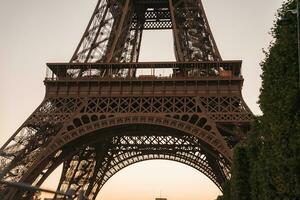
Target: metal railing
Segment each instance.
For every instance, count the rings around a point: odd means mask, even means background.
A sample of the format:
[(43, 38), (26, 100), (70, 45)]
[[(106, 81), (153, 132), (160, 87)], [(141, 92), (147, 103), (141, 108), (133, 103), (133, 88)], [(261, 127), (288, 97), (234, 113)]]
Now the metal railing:
[[(119, 80), (130, 79), (151, 80), (156, 79), (179, 79), (184, 78), (199, 79), (203, 78), (224, 79), (241, 78), (241, 67), (242, 61), (220, 61), (216, 62), (156, 62), (134, 63), (48, 63), (46, 79), (50, 81), (63, 80), (83, 80), (92, 79), (90, 80), (99, 79), (115, 79)], [(142, 70), (151, 70), (151, 74), (144, 74)], [(169, 72), (167, 75), (162, 73), (164, 70)], [(140, 73), (136, 73), (138, 69)]]

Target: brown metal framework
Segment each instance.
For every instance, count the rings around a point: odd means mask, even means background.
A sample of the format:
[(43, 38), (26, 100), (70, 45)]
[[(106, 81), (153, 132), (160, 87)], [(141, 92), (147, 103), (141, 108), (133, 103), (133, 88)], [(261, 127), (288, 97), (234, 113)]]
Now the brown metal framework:
[(104, 0), (98, 2), (88, 26), (71, 60), (72, 63), (103, 62), (138, 62), (139, 52), (143, 30), (162, 29), (173, 29), (175, 53), (177, 61), (220, 61), (221, 57), (210, 29), (202, 4), (200, 0), (144, 0), (140, 1), (128, 0)]
[[(202, 172), (220, 188), (223, 182), (230, 177), (229, 170), (232, 157), (232, 148), (246, 136), (253, 115), (243, 100), (241, 93), (243, 78), (241, 74), (241, 61), (223, 61), (218, 50), (209, 26), (202, 4), (200, 0), (99, 0), (84, 34), (69, 63), (48, 63), (48, 72), (45, 80), (46, 94), (44, 101), (0, 149), (0, 180), (24, 182), (37, 186), (41, 185), (44, 181), (59, 165), (63, 163), (63, 170), (58, 189), (64, 191), (74, 188), (76, 197), (82, 189), (90, 200), (95, 199), (99, 191), (106, 181), (121, 169), (137, 162), (153, 159), (163, 159), (172, 160), (186, 164)], [(173, 33), (176, 62), (138, 62), (140, 48), (143, 30), (151, 30), (172, 29)], [(0, 186), (0, 190), (5, 194), (5, 200), (31, 199), (34, 194)], [(144, 69), (169, 69), (173, 72), (169, 76), (137, 75), (137, 71)]]

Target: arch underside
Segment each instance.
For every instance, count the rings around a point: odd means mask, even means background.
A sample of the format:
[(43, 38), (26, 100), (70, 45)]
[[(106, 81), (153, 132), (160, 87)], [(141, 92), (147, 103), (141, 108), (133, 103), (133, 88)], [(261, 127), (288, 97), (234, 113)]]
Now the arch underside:
[[(166, 93), (167, 84), (158, 82), (162, 87), (158, 87), (153, 83), (150, 96), (146, 96), (144, 91), (147, 80), (139, 82), (138, 94), (122, 94), (116, 97), (111, 82), (101, 90), (94, 91), (87, 94), (71, 93), (65, 96), (65, 89), (69, 92), (68, 83), (55, 91), (54, 97), (49, 95), (0, 150), (0, 180), (23, 182), (38, 186), (62, 163), (64, 163), (63, 173), (58, 188), (64, 191), (71, 188), (77, 191), (84, 189), (89, 199), (94, 199), (101, 188), (109, 178), (123, 168), (131, 164), (145, 160), (154, 159), (164, 159), (177, 161), (195, 168), (207, 176), (219, 187), (229, 177), (228, 172), (229, 161), (233, 158), (231, 149), (243, 136), (242, 127), (247, 128), (249, 123), (253, 118), (252, 114), (241, 97), (240, 88), (236, 89), (229, 84), (225, 89), (219, 88), (214, 92), (208, 93), (215, 82), (206, 82), (205, 90), (200, 96), (182, 91), (182, 93)], [(88, 26), (72, 58), (70, 63), (103, 62), (138, 62), (143, 30), (173, 28), (174, 46), (176, 60), (181, 62), (218, 61), (222, 60), (210, 29), (202, 4), (200, 0), (136, 1), (99, 0)], [(28, 199), (33, 195), (0, 185), (0, 192), (5, 191), (5, 200)], [(68, 70), (68, 78), (88, 77), (84, 68)], [(135, 76), (135, 69), (131, 70), (115, 70), (114, 74)], [(107, 75), (107, 70), (97, 70), (92, 73), (100, 77)], [(145, 129), (133, 130), (132, 127), (151, 127), (152, 132), (145, 133)], [(81, 82), (81, 88), (90, 88), (89, 82)], [(174, 82), (174, 88), (179, 91), (184, 87)], [(153, 90), (161, 90), (162, 97), (154, 95)], [(202, 86), (195, 82), (191, 83), (198, 91)], [(46, 91), (51, 89), (49, 82)]]
[[(154, 150), (149, 147), (148, 153), (138, 151), (134, 148), (131, 154), (127, 153), (123, 161), (131, 163), (136, 160), (140, 161), (150, 159), (169, 159), (184, 163), (197, 169), (206, 175), (219, 187), (228, 175), (226, 175), (231, 156), (230, 146), (224, 135), (220, 133), (216, 125), (215, 118), (211, 119), (211, 113), (228, 113), (227, 109), (233, 111), (232, 117), (219, 119), (230, 123), (238, 117), (240, 122), (244, 120), (243, 115), (248, 116), (249, 112), (243, 110), (239, 105), (235, 106), (231, 97), (229, 106), (214, 108), (219, 104), (211, 104), (207, 105), (207, 101), (193, 97), (145, 97), (141, 98), (96, 98), (46, 99), (3, 148), (0, 157), (2, 174), (0, 179), (11, 181), (26, 182), (39, 187), (57, 166), (67, 159), (73, 165), (72, 159), (90, 143), (89, 140), (80, 145), (71, 145), (76, 141), (81, 140), (91, 133), (99, 132), (98, 137), (105, 135), (109, 138), (107, 134), (104, 134), (104, 130), (113, 130), (117, 127), (129, 127), (148, 126), (153, 130), (159, 126), (159, 133), (167, 133), (171, 138), (180, 135), (185, 135), (198, 141), (194, 143), (199, 145), (200, 150), (204, 148), (214, 156), (206, 156), (204, 161), (196, 157), (197, 151), (192, 150), (189, 154), (182, 148), (183, 155), (171, 148), (161, 151), (164, 144), (153, 146)], [(94, 188), (88, 185), (76, 186), (77, 190), (90, 188), (88, 192), (95, 196), (97, 192), (109, 178), (109, 174), (114, 174), (121, 165), (115, 162), (116, 168), (109, 169), (103, 176), (103, 180), (95, 182)], [(73, 179), (67, 180), (63, 178), (60, 185), (61, 190), (72, 186)], [(21, 194), (16, 194), (17, 190), (3, 189), (9, 194), (7, 199), (11, 200)], [(174, 132), (181, 133), (174, 136)], [(127, 135), (121, 134), (118, 137)], [(140, 132), (144, 134), (144, 129)], [(66, 161), (65, 166), (69, 166)]]
[(80, 191), (84, 191), (88, 199), (95, 199), (103, 185), (115, 174), (124, 168), (135, 163), (147, 160), (159, 159), (170, 160), (182, 163), (194, 168), (202, 173), (210, 179), (215, 185), (221, 189), (221, 185), (225, 180), (229, 178), (229, 163), (217, 152), (210, 149), (200, 140), (193, 136), (185, 135), (179, 132), (173, 130), (171, 131), (164, 128), (152, 129), (152, 131), (150, 126), (140, 125), (135, 126), (121, 127), (118, 129), (113, 129), (114, 134), (110, 134), (112, 129), (105, 133), (106, 137), (102, 137), (97, 134), (90, 137), (91, 139), (84, 141), (80, 141), (81, 147), (75, 154), (64, 162), (61, 179), (59, 183), (58, 190), (65, 191), (72, 189), (78, 194)]
[[(112, 129), (116, 127), (129, 126), (131, 127), (142, 126), (159, 127), (161, 131), (163, 127), (170, 137), (175, 132), (179, 132), (183, 135), (197, 139), (202, 148), (206, 146), (207, 152), (213, 152), (212, 161), (198, 162), (197, 164), (195, 155), (186, 153), (182, 156), (177, 152), (168, 151), (162, 152), (158, 150), (142, 154), (143, 158), (139, 157), (141, 153), (127, 155), (128, 159), (126, 162), (134, 160), (138, 157), (139, 161), (150, 159), (154, 156), (159, 159), (171, 159), (179, 161), (194, 167), (201, 166), (201, 170), (206, 167), (200, 163), (210, 162), (209, 167), (204, 170), (200, 171), (209, 177), (219, 187), (227, 175), (224, 175), (231, 158), (231, 153), (230, 146), (224, 135), (220, 133), (216, 126), (215, 119), (211, 120), (211, 113), (215, 113), (215, 106), (219, 104), (212, 104), (206, 105), (207, 101), (202, 102), (201, 98), (189, 97), (144, 97), (142, 98), (96, 98), (46, 99), (41, 105), (16, 133), (8, 143), (2, 148), (1, 161), (1, 179), (10, 181), (25, 182), (38, 186), (45, 180), (58, 165), (74, 156), (74, 152), (78, 152), (81, 150), (78, 145), (69, 146), (75, 141), (86, 138), (85, 136), (93, 132), (103, 132), (103, 130)], [(243, 116), (250, 114), (238, 106), (232, 104), (236, 101), (230, 100), (230, 104), (225, 108), (218, 106), (218, 113), (228, 113), (228, 110), (235, 111), (233, 117), (220, 119), (229, 123), (237, 117), (243, 122)], [(8, 192), (7, 199), (12, 200), (21, 193), (16, 195), (17, 190), (13, 190), (0, 189)], [(112, 172), (109, 171), (95, 188), (101, 188)], [(61, 184), (62, 189), (69, 187), (69, 182), (62, 179)], [(90, 187), (90, 191), (96, 194), (97, 190)], [(192, 155), (194, 161), (188, 161)], [(85, 144), (90, 144), (87, 140)], [(214, 108), (213, 112), (210, 109)], [(181, 159), (185, 156), (186, 159)]]

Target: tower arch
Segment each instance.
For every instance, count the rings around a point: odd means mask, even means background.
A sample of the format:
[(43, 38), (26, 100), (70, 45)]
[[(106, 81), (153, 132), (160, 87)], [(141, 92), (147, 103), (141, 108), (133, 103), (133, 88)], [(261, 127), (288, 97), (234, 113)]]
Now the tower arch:
[[(76, 195), (81, 187), (93, 198), (101, 186), (118, 170), (114, 167), (122, 168), (121, 163), (131, 163), (147, 159), (154, 155), (158, 158), (168, 158), (181, 161), (203, 172), (219, 187), (224, 180), (229, 177), (228, 172), (232, 156), (232, 148), (247, 135), (253, 115), (243, 100), (241, 93), (244, 79), (241, 74), (241, 61), (222, 60), (208, 23), (201, 0), (153, 0), (137, 1), (99, 0), (86, 30), (69, 63), (48, 63), (49, 72), (45, 80), (46, 94), (44, 101), (0, 149), (0, 179), (6, 181), (25, 182), (38, 187), (60, 163), (64, 162), (64, 169), (59, 188), (64, 190), (77, 184)], [(172, 29), (173, 33), (176, 62), (138, 62), (142, 32), (149, 29)], [(118, 162), (105, 165), (106, 153), (109, 157), (109, 146), (114, 144), (118, 151), (125, 145), (120, 142), (125, 137), (135, 145), (128, 143), (127, 147), (131, 145), (130, 153)], [(0, 185), (0, 189), (5, 195), (5, 200), (30, 199), (33, 194)], [(154, 75), (139, 76), (135, 73), (139, 69), (169, 69), (173, 73), (166, 77), (158, 77)], [(144, 136), (162, 143), (149, 143), (150, 153), (135, 154), (141, 146), (137, 141), (142, 141)], [(174, 145), (181, 140), (187, 142), (191, 149), (198, 146), (202, 153), (195, 154), (183, 144), (177, 145), (178, 151), (173, 152), (165, 146)], [(135, 127), (145, 134), (127, 135), (121, 132), (127, 130), (134, 132)], [(102, 181), (97, 177), (96, 168), (107, 167), (104, 171)], [(175, 143), (163, 143), (167, 141), (175, 141)], [(78, 167), (72, 168), (74, 161)], [(89, 167), (90, 171), (80, 170)], [(71, 173), (75, 176), (63, 176)], [(155, 129), (162, 135), (155, 134)], [(97, 186), (90, 186), (89, 181)], [(102, 142), (94, 143), (101, 138)], [(148, 128), (152, 132), (146, 134)], [(76, 174), (83, 174), (79, 178)]]

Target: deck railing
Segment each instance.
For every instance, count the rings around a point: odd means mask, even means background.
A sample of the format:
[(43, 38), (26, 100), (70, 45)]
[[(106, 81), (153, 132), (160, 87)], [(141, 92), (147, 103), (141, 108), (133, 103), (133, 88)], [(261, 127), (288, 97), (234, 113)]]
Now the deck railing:
[(47, 63), (47, 71), (46, 80), (50, 81), (63, 80), (89, 80), (104, 79), (102, 80), (111, 79), (121, 80), (130, 79), (148, 80), (165, 79), (202, 79), (200, 78), (224, 79), (241, 78), (241, 67), (242, 61), (220, 61), (216, 62), (151, 62), (129, 63)]

